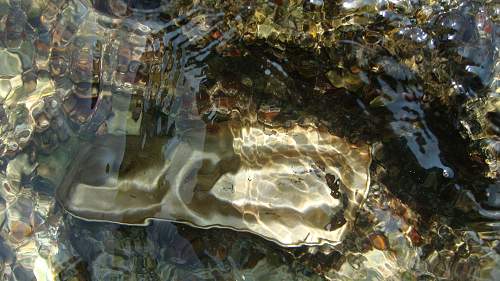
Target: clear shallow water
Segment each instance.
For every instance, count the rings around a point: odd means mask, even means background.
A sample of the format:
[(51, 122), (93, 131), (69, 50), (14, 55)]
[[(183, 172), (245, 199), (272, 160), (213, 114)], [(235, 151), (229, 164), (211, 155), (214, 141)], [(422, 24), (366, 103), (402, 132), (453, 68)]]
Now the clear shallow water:
[(0, 63), (2, 220), (0, 255), (4, 280), (324, 280), (495, 280), (499, 278), (499, 197), (497, 157), (498, 145), (498, 5), (492, 2), (355, 1), (76, 1), (1, 1), (1, 36)]

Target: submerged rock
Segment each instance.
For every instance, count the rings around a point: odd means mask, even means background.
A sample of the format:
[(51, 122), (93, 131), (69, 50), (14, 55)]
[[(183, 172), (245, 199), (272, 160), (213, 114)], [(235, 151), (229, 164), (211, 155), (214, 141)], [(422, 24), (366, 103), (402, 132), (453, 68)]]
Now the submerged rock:
[[(362, 201), (369, 185), (369, 173), (370, 155), (368, 147), (356, 147), (329, 133), (326, 128), (315, 124), (294, 124), (287, 128), (266, 126), (257, 121), (256, 105), (250, 100), (236, 102), (249, 108), (230, 108), (232, 118), (226, 121), (209, 121), (205, 123), (195, 116), (190, 119), (178, 120), (175, 125), (175, 133), (170, 137), (151, 137), (141, 149), (141, 140), (138, 136), (113, 135), (101, 135), (91, 142), (81, 144), (81, 148), (58, 191), (59, 198), (68, 211), (79, 217), (92, 220), (103, 220), (130, 224), (143, 223), (150, 218), (163, 219), (182, 222), (201, 227), (223, 227), (252, 232), (286, 246), (309, 245), (340, 242), (354, 219), (355, 210)], [(326, 178), (332, 175), (338, 179), (342, 188), (337, 198), (332, 197)], [(331, 220), (340, 213), (346, 223), (336, 226), (332, 225)]]

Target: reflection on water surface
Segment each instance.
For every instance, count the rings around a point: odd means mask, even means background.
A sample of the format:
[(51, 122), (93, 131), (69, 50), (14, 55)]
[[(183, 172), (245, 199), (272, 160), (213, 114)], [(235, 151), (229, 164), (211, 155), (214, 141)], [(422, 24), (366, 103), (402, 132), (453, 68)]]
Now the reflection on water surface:
[(0, 272), (5, 280), (493, 280), (499, 279), (500, 247), (500, 186), (498, 182), (499, 120), (498, 5), (492, 1), (330, 1), (296, 0), (251, 1), (99, 0), (0, 0)]

